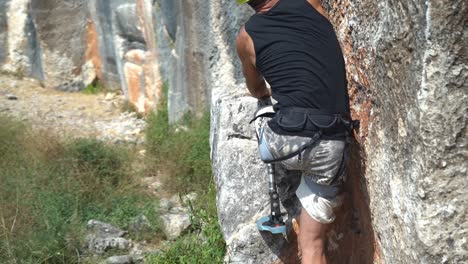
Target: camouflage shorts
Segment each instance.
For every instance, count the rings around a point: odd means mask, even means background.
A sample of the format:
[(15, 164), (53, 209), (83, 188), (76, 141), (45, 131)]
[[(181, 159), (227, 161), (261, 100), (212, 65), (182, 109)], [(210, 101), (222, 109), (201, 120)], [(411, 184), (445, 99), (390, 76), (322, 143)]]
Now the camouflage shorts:
[[(333, 221), (335, 217), (333, 211), (335, 207), (339, 206), (341, 202), (338, 196), (345, 178), (345, 172), (347, 156), (347, 145), (345, 140), (327, 140), (319, 139), (310, 146), (301, 151), (300, 154), (279, 162), (289, 170), (300, 170), (302, 175), (301, 183), (296, 193), (306, 211), (315, 219), (322, 223), (328, 223)], [(261, 158), (277, 158), (295, 152), (311, 141), (310, 137), (282, 135), (277, 134), (271, 130), (267, 123), (268, 118), (263, 118), (260, 122), (259, 137), (259, 149)]]

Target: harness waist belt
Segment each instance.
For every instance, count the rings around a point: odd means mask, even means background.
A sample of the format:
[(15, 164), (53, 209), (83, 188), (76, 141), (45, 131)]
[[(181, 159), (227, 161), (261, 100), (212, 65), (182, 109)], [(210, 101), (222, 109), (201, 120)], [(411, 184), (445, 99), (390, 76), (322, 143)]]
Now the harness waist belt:
[(284, 107), (278, 111), (272, 121), (272, 122), (276, 124), (278, 128), (286, 133), (290, 133), (313, 132), (322, 131), (324, 135), (342, 133), (350, 133), (357, 123), (352, 121), (348, 113), (338, 113), (330, 112), (326, 110), (294, 107)]
[(339, 115), (343, 117), (344, 118), (351, 119), (350, 115), (349, 113), (345, 113), (335, 112), (327, 110), (321, 109), (308, 108), (294, 107), (283, 107), (278, 111), (285, 113), (301, 113), (313, 115), (333, 116)]

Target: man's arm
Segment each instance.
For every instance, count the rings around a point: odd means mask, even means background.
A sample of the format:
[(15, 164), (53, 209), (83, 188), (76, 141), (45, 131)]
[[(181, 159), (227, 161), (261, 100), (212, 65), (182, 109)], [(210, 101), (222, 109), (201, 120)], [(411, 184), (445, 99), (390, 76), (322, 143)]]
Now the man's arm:
[(261, 73), (257, 70), (256, 66), (256, 59), (253, 41), (246, 31), (244, 25), (240, 31), (236, 41), (237, 52), (240, 59), (242, 63), (243, 73), (245, 77), (248, 90), (252, 95), (253, 97), (260, 98), (271, 96), (271, 91), (267, 87), (263, 77)]

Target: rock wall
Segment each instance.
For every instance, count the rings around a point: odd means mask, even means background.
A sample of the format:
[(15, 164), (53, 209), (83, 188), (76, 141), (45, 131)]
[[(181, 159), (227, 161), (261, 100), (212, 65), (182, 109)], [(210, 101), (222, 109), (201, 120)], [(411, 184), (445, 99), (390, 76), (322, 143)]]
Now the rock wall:
[(158, 0), (156, 1), (155, 15), (156, 19), (158, 45), (162, 58), (161, 63), (162, 73), (169, 87), (169, 118), (172, 123), (181, 118), (185, 112), (201, 113), (209, 108), (212, 75), (210, 74), (214, 61), (216, 52), (213, 40), (215, 36), (212, 31), (213, 13), (209, 1)]
[(465, 202), (468, 198), (466, 177), (467, 143), (466, 125), (467, 109), (467, 57), (466, 48), (467, 36), (466, 25), (467, 3), (462, 1), (328, 1), (328, 7), (345, 48), (354, 113), (362, 122), (359, 138), (363, 149), (364, 174), (369, 194), (369, 202), (376, 239), (376, 256), (382, 263), (462, 263), (468, 260), (467, 235), (467, 208)]
[[(328, 236), (328, 254), (332, 263), (463, 263), (468, 261), (466, 201), (468, 197), (466, 176), (467, 144), (466, 124), (467, 108), (466, 24), (467, 4), (463, 1), (355, 1), (337, 0), (325, 2), (342, 44), (346, 59), (353, 116), (361, 121), (361, 127), (356, 133), (356, 142), (352, 142), (349, 180), (346, 187), (346, 202)], [(246, 95), (234, 49), (234, 38), (240, 23), (244, 22), (249, 12), (227, 0), (211, 4), (212, 24), (216, 49), (216, 61), (210, 72), (212, 76), (212, 159), (218, 190), (218, 206), (220, 221), (228, 247), (227, 262), (255, 263), (294, 262), (295, 244), (256, 232), (254, 221), (268, 211), (268, 201), (265, 169), (256, 156), (256, 144), (252, 129), (247, 122), (255, 107), (255, 101)], [(290, 190), (283, 193), (287, 210), (295, 212), (294, 198)], [(281, 189), (295, 188), (294, 175), (288, 176), (289, 182), (280, 174)]]
[(152, 0), (119, 0), (113, 1), (93, 0), (89, 1), (77, 0), (64, 1), (52, 0), (37, 1), (27, 0), (0, 0), (0, 70), (20, 76), (32, 77), (41, 80), (44, 86), (67, 91), (78, 91), (90, 84), (99, 82), (109, 89), (122, 89), (129, 100), (140, 112), (146, 112), (154, 108), (161, 96), (162, 88), (160, 77), (156, 44)]
[[(27, 41), (36, 45), (28, 45), (27, 57), (30, 58), (30, 65), (31, 71), (37, 70), (36, 75), (40, 76), (46, 86), (51, 87), (60, 87), (60, 89), (76, 91), (94, 80), (87, 80), (81, 73), (84, 62), (84, 55), (86, 48), (85, 29), (86, 31), (87, 11), (85, 5), (86, 1), (75, 1), (45, 0), (43, 1), (33, 1), (24, 4), (28, 5), (26, 16), (26, 26), (24, 30)], [(34, 51), (40, 54), (33, 55)]]
[(4, 47), (0, 49), (0, 64), (3, 64), (5, 61), (7, 56), (8, 46), (7, 37), (8, 37), (7, 33), (8, 25), (8, 21), (6, 15), (6, 11), (7, 5), (6, 0), (0, 0), (0, 47)]

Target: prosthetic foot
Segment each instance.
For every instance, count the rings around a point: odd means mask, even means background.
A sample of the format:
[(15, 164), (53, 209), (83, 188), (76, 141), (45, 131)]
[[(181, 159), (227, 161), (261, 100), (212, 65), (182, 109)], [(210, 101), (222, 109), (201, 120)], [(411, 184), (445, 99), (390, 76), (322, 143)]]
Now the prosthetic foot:
[(277, 192), (277, 189), (274, 175), (275, 171), (274, 164), (267, 164), (268, 168), (269, 186), (270, 201), (271, 207), (271, 212), (269, 216), (265, 216), (260, 218), (257, 222), (257, 227), (259, 231), (265, 231), (269, 232), (273, 234), (281, 234), (285, 237), (287, 236), (286, 231), (286, 226), (281, 215), (280, 208), (280, 201), (279, 196)]

